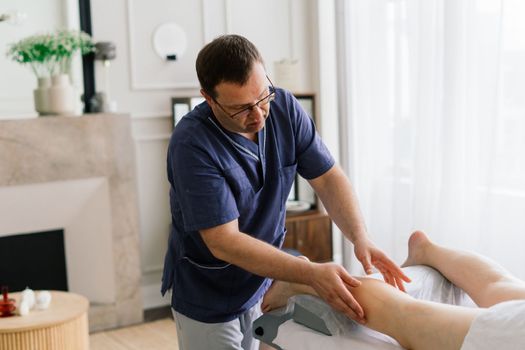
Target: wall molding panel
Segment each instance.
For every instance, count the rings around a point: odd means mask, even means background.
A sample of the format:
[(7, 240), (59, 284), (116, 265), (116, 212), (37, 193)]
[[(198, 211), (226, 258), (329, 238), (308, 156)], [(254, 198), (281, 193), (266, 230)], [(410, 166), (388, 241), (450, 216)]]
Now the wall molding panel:
[[(131, 89), (135, 91), (154, 90), (187, 89), (199, 89), (199, 84), (194, 70), (194, 62), (199, 49), (204, 45), (206, 30), (204, 12), (204, 0), (190, 2), (181, 0), (158, 0), (155, 7), (151, 7), (151, 2), (146, 0), (127, 0), (127, 36), (130, 64), (129, 69), (131, 85)], [(184, 55), (176, 61), (163, 61), (155, 53), (151, 44), (153, 30), (159, 25), (167, 22), (175, 22), (185, 29), (188, 40), (188, 48)], [(148, 11), (141, 11), (141, 6), (147, 7)], [(190, 21), (197, 18), (201, 21)], [(178, 11), (174, 9), (183, 9)], [(144, 17), (147, 12), (148, 16)]]

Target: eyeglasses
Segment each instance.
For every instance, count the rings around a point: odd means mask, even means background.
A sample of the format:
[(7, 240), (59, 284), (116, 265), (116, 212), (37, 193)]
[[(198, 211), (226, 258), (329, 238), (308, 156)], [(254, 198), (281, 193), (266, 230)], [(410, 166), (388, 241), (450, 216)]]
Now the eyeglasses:
[(233, 113), (229, 112), (214, 98), (212, 98), (215, 103), (231, 118), (237, 120), (241, 119), (249, 115), (252, 110), (256, 107), (261, 108), (267, 105), (275, 99), (275, 87), (267, 75), (266, 77), (270, 83), (269, 90), (269, 94), (251, 105), (238, 111)]

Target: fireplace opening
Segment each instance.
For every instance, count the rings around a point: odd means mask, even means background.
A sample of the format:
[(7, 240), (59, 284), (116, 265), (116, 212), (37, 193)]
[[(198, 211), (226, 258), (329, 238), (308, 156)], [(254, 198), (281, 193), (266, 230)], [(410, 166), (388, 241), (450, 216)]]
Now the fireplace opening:
[(68, 287), (64, 241), (64, 229), (24, 234), (7, 235), (0, 237), (0, 285), (9, 287), (9, 290), (13, 292), (20, 291), (28, 287), (35, 290), (55, 290), (68, 291)]

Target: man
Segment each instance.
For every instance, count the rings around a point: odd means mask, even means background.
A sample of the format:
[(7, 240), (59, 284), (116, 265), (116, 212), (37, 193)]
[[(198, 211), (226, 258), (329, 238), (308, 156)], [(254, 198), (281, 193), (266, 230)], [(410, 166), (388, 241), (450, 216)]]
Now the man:
[(354, 246), (355, 252), (368, 274), (374, 265), (382, 272), (387, 282), (402, 288), (402, 280), (409, 281), (398, 266), (393, 262), (367, 238), (366, 229), (350, 184), (317, 134), (313, 123), (290, 93), (274, 86), (266, 74), (262, 58), (254, 45), (242, 36), (224, 35), (206, 45), (197, 56), (196, 68), (205, 102), (199, 105), (179, 122), (171, 138), (168, 153), (168, 177), (171, 185), (170, 198), (173, 225), (166, 256), (162, 292), (173, 288), (172, 305), (178, 329), (180, 349), (255, 349), (258, 345), (251, 335), (251, 322), (260, 315), (260, 300), (274, 279), (309, 285), (333, 307), (364, 323), (365, 314), (348, 289), (360, 285), (359, 281), (350, 276), (342, 266), (332, 263), (318, 264), (294, 257), (279, 250), (285, 236), (285, 205), (296, 171), (309, 182), (325, 206), (330, 216)]

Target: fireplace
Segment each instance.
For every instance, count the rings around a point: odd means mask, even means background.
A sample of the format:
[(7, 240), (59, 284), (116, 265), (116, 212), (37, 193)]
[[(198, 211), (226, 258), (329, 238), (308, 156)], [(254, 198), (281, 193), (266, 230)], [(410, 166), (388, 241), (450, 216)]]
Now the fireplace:
[(53, 290), (68, 291), (65, 251), (64, 246), (64, 230), (53, 230), (44, 232), (36, 232), (28, 234), (22, 234), (8, 235), (0, 238), (0, 285), (4, 286), (8, 286), (11, 292), (21, 291), (28, 287), (35, 290)]
[[(0, 188), (0, 211), (3, 217), (0, 223), (0, 243), (8, 237), (13, 238), (12, 232), (24, 233), (64, 227), (65, 258), (70, 291), (86, 296), (91, 303), (115, 303), (115, 275), (112, 248), (110, 211), (107, 179), (102, 178), (53, 182)], [(16, 266), (24, 263), (18, 251), (8, 266)], [(34, 281), (27, 281), (28, 286), (32, 285)], [(15, 248), (7, 247), (3, 249)]]
[[(143, 315), (142, 298), (140, 284), (140, 265), (138, 211), (135, 176), (134, 142), (131, 137), (130, 119), (127, 115), (105, 114), (78, 117), (53, 117), (13, 120), (0, 120), (0, 242), (8, 237), (19, 238), (29, 233), (57, 230), (63, 230), (63, 244), (67, 285), (69, 291), (86, 296), (90, 300), (89, 321), (91, 331), (113, 328), (141, 322)], [(9, 263), (9, 268), (21, 264), (16, 253), (14, 260)]]

